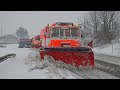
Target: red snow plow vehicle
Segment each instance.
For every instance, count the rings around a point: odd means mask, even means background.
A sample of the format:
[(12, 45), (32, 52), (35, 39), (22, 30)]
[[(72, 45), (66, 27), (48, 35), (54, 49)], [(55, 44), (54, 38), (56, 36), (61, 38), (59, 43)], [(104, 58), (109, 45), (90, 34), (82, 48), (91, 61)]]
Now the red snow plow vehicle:
[(41, 47), (40, 36), (41, 35), (37, 35), (36, 37), (35, 35), (33, 39), (32, 37), (32, 48), (40, 48)]
[(53, 57), (55, 61), (56, 60), (61, 61), (67, 64), (73, 65), (77, 67), (84, 66), (94, 66), (94, 54), (91, 48), (92, 47), (87, 46), (83, 46), (81, 38), (81, 33), (80, 26), (78, 25), (76, 25), (71, 22), (57, 22), (51, 25), (50, 24), (45, 27), (45, 28), (41, 30), (40, 34), (40, 38), (41, 42), (42, 50), (40, 50), (41, 61), (42, 60), (43, 60), (46, 54), (47, 55)]

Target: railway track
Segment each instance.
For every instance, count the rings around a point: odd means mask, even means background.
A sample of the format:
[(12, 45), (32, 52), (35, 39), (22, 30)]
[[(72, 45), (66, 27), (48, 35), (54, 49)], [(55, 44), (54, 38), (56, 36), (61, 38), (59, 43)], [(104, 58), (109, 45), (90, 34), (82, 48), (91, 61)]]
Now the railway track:
[(91, 70), (92, 69), (84, 69), (78, 70), (80, 69), (76, 70), (78, 69), (72, 70), (68, 70), (72, 73), (75, 73), (78, 79), (80, 78), (78, 77), (82, 78), (81, 77), (84, 79), (120, 79), (120, 66), (115, 64), (106, 62), (99, 60), (95, 60), (95, 68)]
[[(120, 66), (113, 63), (109, 63), (102, 60), (95, 59), (95, 67), (93, 68), (87, 68), (89, 67), (85, 68), (77, 69), (78, 68), (73, 69), (75, 68), (70, 69), (68, 68), (66, 69), (72, 73), (70, 74), (78, 78), (79, 79), (81, 79), (81, 77), (84, 79), (119, 79), (120, 77)], [(54, 65), (58, 65), (55, 63), (55, 64), (53, 63)], [(47, 60), (49, 60), (48, 58)], [(54, 62), (54, 60), (52, 61)]]
[(95, 60), (96, 65), (96, 69), (100, 70), (115, 76), (119, 78), (120, 78), (120, 66), (115, 64), (102, 61), (98, 60)]
[[(95, 65), (96, 65), (94, 69), (85, 69), (81, 70), (83, 69), (79, 70), (80, 69), (76, 70), (78, 69), (68, 70), (67, 68), (66, 73), (67, 71), (67, 70), (72, 73), (70, 74), (79, 79), (83, 78), (84, 79), (120, 79), (120, 66), (115, 64), (106, 62), (99, 60), (95, 59)], [(14, 57), (17, 55), (13, 53), (10, 54), (5, 55), (1, 57), (0, 58), (0, 63), (8, 59), (9, 58)]]

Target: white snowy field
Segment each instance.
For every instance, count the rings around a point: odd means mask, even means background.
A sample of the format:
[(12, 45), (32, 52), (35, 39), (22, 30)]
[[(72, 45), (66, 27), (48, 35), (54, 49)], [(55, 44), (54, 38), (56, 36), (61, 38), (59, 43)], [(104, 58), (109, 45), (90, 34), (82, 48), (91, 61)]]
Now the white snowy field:
[[(10, 44), (5, 46), (7, 47), (5, 48), (0, 48), (0, 56), (5, 55), (11, 53), (15, 53), (16, 55), (16, 57), (13, 57), (6, 60), (0, 63), (0, 79), (118, 79), (118, 78), (114, 76), (101, 71), (94, 69), (96, 70), (87, 70), (89, 71), (84, 70), (82, 71), (74, 70), (74, 72), (71, 71), (67, 69), (63, 68), (59, 68), (54, 65), (46, 60), (42, 61), (41, 62), (39, 58), (39, 54), (36, 50), (27, 48), (18, 48), (18, 45), (16, 44)], [(42, 68), (40, 69), (35, 68), (36, 65), (40, 65), (38, 66)]]
[(7, 47), (0, 47), (0, 57), (10, 53), (15, 53), (16, 51), (17, 46), (18, 48), (18, 44), (4, 44), (2, 45)]
[[(0, 79), (65, 79), (63, 78), (68, 79), (70, 78), (75, 79), (75, 77), (68, 73), (70, 73), (70, 72), (66, 70), (57, 68), (53, 66), (52, 65), (48, 67), (43, 69), (39, 69), (31, 70), (32, 69), (35, 67), (38, 60), (35, 60), (40, 58), (36, 58), (36, 55), (40, 54), (34, 50), (25, 48), (18, 48), (18, 45), (16, 44), (12, 44), (14, 45), (6, 45), (6, 48), (0, 48), (0, 56), (5, 55), (11, 53), (15, 53), (16, 55), (16, 57), (10, 58), (6, 60), (1, 63), (0, 64)], [(43, 63), (41, 62), (40, 62), (41, 64)]]
[(113, 56), (120, 57), (120, 43), (115, 43), (112, 45), (113, 44), (104, 45), (100, 47), (93, 48), (94, 53), (108, 55)]

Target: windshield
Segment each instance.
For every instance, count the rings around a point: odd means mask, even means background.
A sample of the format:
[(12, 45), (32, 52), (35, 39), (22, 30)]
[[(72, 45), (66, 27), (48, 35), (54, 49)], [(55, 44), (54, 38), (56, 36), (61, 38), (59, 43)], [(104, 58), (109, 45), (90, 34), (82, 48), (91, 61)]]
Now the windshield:
[(60, 36), (62, 37), (66, 36), (64, 37), (70, 37), (70, 28), (60, 28)]
[(57, 27), (53, 28), (52, 29), (52, 33), (51, 37), (59, 37), (59, 28)]
[(79, 28), (73, 27), (69, 28), (71, 27), (55, 27), (53, 28), (52, 29), (52, 33), (51, 37), (79, 37), (80, 36), (80, 32)]

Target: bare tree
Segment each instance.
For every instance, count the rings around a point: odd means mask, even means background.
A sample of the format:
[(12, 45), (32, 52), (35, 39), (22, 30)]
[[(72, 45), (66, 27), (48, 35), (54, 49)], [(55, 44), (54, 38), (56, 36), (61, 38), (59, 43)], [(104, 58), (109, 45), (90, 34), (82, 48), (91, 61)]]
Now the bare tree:
[(26, 29), (22, 27), (18, 27), (20, 28), (16, 31), (16, 35), (20, 38), (29, 38), (29, 37), (27, 29)]
[(99, 19), (101, 22), (101, 31), (102, 31), (104, 35), (103, 35), (105, 43), (110, 43), (112, 39), (115, 39), (116, 35), (115, 33), (117, 32), (115, 31), (119, 29), (118, 24), (119, 16), (119, 12), (117, 11), (99, 11), (98, 14), (100, 19)]
[(117, 35), (120, 30), (118, 29), (120, 28), (119, 19), (120, 16), (119, 11), (91, 11), (90, 13), (89, 11), (88, 17), (84, 17), (84, 21), (83, 19), (82, 25), (85, 30), (92, 31), (95, 38), (96, 39), (97, 39), (100, 44), (102, 41), (102, 44), (110, 43), (111, 41), (111, 40), (115, 39)]
[[(81, 20), (80, 22), (80, 18), (78, 19), (85, 30), (91, 31), (94, 35), (95, 37), (95, 35), (98, 31), (100, 28), (100, 21), (98, 15), (98, 11), (92, 11), (87, 14), (89, 15), (85, 15), (83, 21)], [(81, 21), (82, 21), (82, 22), (81, 23)]]

